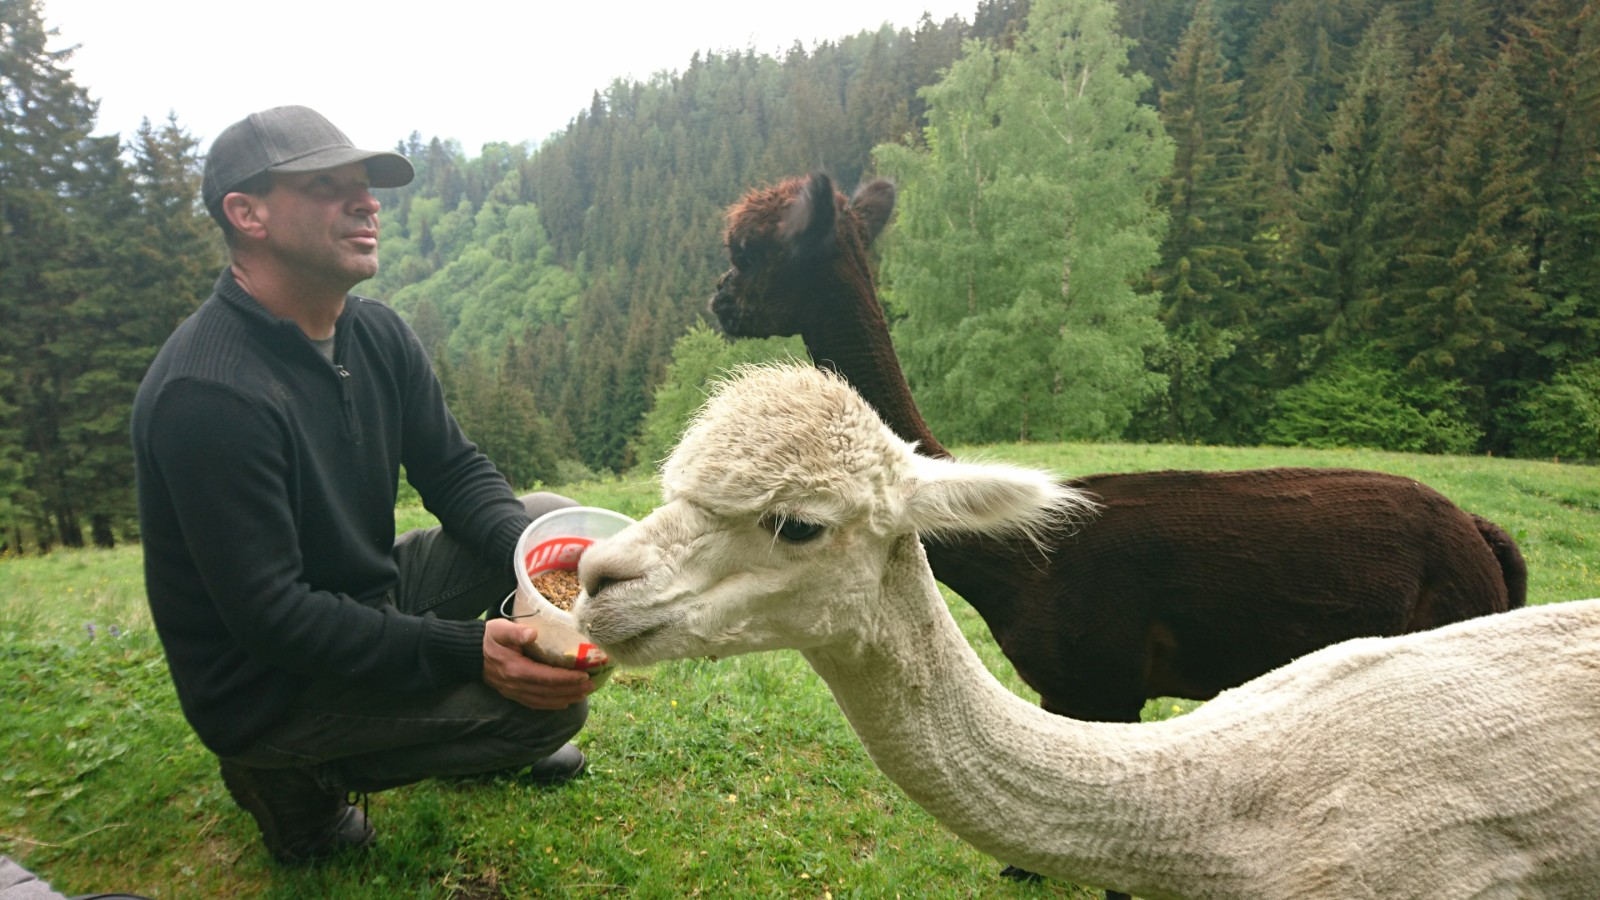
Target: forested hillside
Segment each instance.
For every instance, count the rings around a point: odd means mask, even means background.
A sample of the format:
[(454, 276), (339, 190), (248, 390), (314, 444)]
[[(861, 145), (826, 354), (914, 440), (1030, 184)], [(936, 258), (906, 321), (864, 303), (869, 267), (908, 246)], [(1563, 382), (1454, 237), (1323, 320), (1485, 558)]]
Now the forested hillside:
[(869, 167), (872, 147), (884, 142), (916, 139), (925, 109), (918, 92), (954, 62), (966, 41), (1001, 34), (1017, 12), (1011, 4), (981, 6), (973, 25), (959, 19), (849, 36), (808, 49), (796, 46), (780, 59), (749, 53), (695, 53), (680, 72), (659, 75), (647, 83), (617, 81), (597, 93), (568, 129), (538, 148), (496, 147), (469, 161), (448, 145), (413, 137), (404, 152), (421, 163), (418, 181), (385, 197), (383, 271), (366, 289), (386, 299), (412, 319), (457, 395), (458, 413), (503, 466), (524, 479), (552, 477), (561, 458), (576, 458), (591, 468), (616, 470), (635, 463), (629, 447), (678, 339), (695, 322), (727, 262), (719, 240), (724, 208), (752, 185), (820, 168), (853, 185)]
[[(753, 186), (821, 168), (847, 188), (876, 173), (900, 185), (900, 214), (881, 243), (881, 292), (915, 393), (935, 431), (953, 442), (1116, 437), (1167, 441), (1369, 447), (1600, 459), (1600, 14), (1586, 0), (1031, 0), (984, 0), (968, 19), (909, 23), (771, 55), (711, 47), (647, 81), (597, 86), (591, 106), (541, 146), (488, 144), (477, 157), (427, 134), (426, 110), (400, 147), (418, 166), (414, 184), (384, 192), (382, 271), (357, 291), (389, 301), (407, 316), (432, 353), (465, 428), (520, 486), (649, 462), (665, 447), (706, 373), (767, 348), (728, 344), (695, 324), (727, 261), (719, 242), (724, 208)], [(203, 297), (222, 262), (220, 244), (197, 202), (200, 152), (176, 119), (118, 139), (93, 137), (93, 99), (72, 83), (70, 55), (47, 52), (36, 0), (0, 3), (0, 546), (111, 543), (134, 532), (126, 416), (138, 379), (164, 337)]]

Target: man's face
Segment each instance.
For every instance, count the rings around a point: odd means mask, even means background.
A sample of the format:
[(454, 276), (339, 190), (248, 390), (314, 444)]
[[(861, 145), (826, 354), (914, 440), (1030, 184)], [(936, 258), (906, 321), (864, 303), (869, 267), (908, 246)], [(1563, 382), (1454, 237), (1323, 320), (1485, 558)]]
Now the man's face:
[(297, 275), (342, 284), (341, 291), (376, 274), (378, 267), (378, 201), (370, 194), (368, 177), (364, 163), (353, 163), (340, 168), (318, 172), (276, 176), (273, 189), (260, 197), (266, 222), (265, 249)]

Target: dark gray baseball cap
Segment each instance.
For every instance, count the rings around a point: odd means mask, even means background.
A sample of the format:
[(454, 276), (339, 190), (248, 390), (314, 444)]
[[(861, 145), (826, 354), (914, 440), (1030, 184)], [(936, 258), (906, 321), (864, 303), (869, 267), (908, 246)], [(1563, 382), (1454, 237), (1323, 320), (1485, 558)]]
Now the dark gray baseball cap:
[(395, 152), (362, 150), (354, 147), (349, 138), (322, 115), (305, 106), (281, 106), (254, 113), (223, 130), (215, 140), (205, 160), (202, 191), (203, 201), (208, 209), (243, 182), (264, 172), (297, 173), (321, 171), (365, 161), (372, 188), (402, 187), (414, 178), (413, 165), (403, 156)]

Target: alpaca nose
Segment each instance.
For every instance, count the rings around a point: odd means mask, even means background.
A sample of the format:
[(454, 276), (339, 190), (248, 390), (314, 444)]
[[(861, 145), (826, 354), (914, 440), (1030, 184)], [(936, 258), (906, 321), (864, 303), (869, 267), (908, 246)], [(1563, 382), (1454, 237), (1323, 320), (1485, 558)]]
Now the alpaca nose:
[(730, 269), (719, 278), (714, 292), (708, 303), (708, 308), (719, 321), (732, 314), (733, 298), (731, 287), (731, 283), (735, 275), (735, 269)]
[(602, 576), (587, 581), (584, 585), (584, 589), (587, 594), (592, 597), (603, 591), (608, 587), (617, 581), (612, 578)]
[(608, 587), (636, 576), (626, 574), (622, 571), (621, 560), (613, 555), (608, 555), (606, 546), (595, 546), (580, 559), (577, 573), (583, 592), (590, 597), (595, 597)]

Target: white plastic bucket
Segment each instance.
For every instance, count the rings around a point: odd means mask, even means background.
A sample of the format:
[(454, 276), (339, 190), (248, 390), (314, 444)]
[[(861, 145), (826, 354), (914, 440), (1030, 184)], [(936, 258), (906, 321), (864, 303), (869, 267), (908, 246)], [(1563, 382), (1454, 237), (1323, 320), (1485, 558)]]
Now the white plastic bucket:
[(515, 552), (517, 588), (509, 615), (514, 619), (527, 621), (538, 629), (535, 646), (528, 651), (530, 656), (551, 665), (586, 670), (597, 683), (609, 677), (612, 664), (608, 656), (579, 631), (571, 614), (551, 603), (533, 584), (533, 577), (554, 569), (576, 570), (583, 552), (595, 543), (621, 531), (635, 521), (625, 515), (601, 508), (579, 506), (554, 510), (533, 521), (519, 538)]

